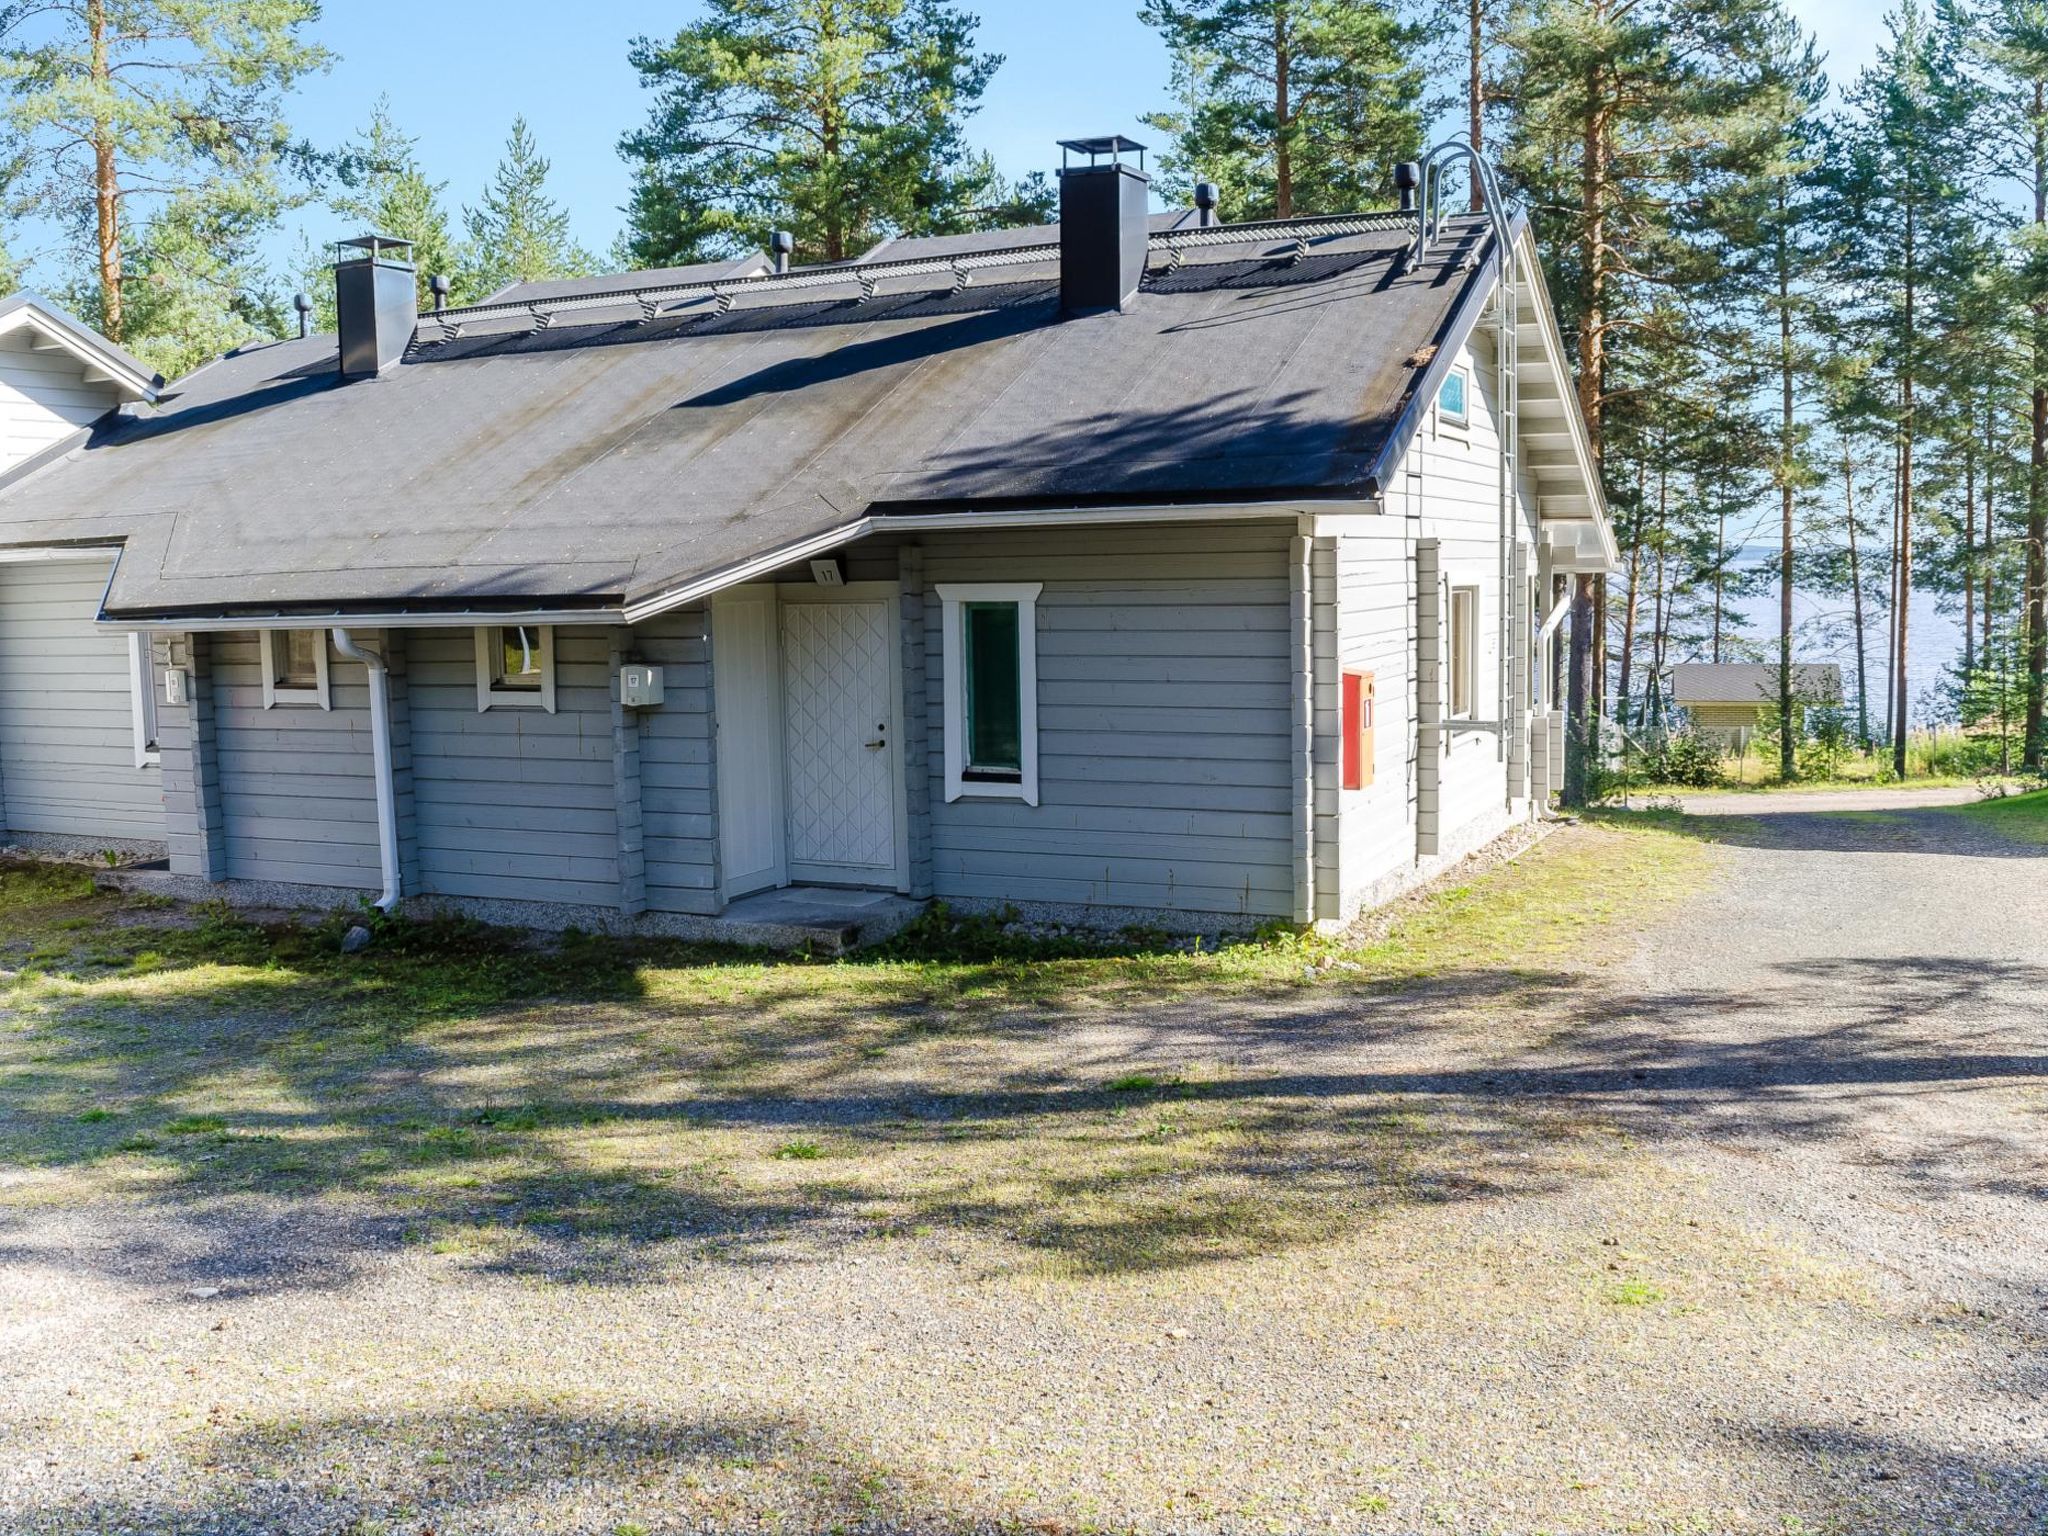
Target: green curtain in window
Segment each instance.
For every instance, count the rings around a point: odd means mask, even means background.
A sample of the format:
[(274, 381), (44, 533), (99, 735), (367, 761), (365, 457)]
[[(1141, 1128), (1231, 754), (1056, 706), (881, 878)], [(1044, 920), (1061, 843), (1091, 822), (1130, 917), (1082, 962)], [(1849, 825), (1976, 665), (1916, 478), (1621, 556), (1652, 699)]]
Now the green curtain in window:
[(970, 773), (1001, 776), (1019, 776), (1022, 766), (1019, 607), (1013, 603), (969, 603), (963, 605), (964, 659), (966, 690), (966, 770)]

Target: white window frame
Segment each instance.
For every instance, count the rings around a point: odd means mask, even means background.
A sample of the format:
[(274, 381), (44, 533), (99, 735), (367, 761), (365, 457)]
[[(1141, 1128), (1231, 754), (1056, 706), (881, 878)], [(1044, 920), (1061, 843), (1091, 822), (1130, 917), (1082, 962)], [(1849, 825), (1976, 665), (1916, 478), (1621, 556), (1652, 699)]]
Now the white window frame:
[[(1036, 603), (1042, 592), (1042, 583), (948, 584), (935, 587), (942, 604), (942, 693), (944, 704), (945, 799), (948, 803), (962, 799), (1019, 799), (1032, 806), (1039, 805), (1038, 735), (1036, 673)], [(1013, 603), (1018, 606), (1019, 651), (1020, 774), (1016, 782), (965, 778), (966, 681), (964, 665), (964, 605), (974, 603)]]
[(497, 643), (493, 636), (501, 629), (518, 625), (478, 626), (474, 632), (478, 713), (497, 708), (539, 708), (551, 714), (556, 712), (556, 677), (554, 627), (547, 625), (533, 626), (539, 629), (540, 686), (536, 690), (497, 687)]
[(139, 769), (161, 765), (161, 761), (152, 651), (152, 636), (131, 630), (128, 637), (130, 661), (131, 707), (134, 736), (134, 764)]
[[(1474, 387), (1471, 370), (1461, 363), (1451, 368), (1445, 380), (1439, 383), (1435, 403), (1437, 419), (1440, 426), (1459, 433), (1468, 432), (1471, 424), (1472, 391)], [(1455, 414), (1448, 411), (1442, 404), (1443, 387), (1450, 377), (1456, 377), (1463, 382), (1465, 405), (1463, 411)]]
[[(1450, 587), (1446, 613), (1446, 676), (1450, 684), (1444, 712), (1448, 719), (1474, 720), (1478, 718), (1478, 639), (1483, 619), (1480, 587), (1476, 584), (1454, 584)], [(1459, 610), (1469, 604), (1467, 622), (1460, 624)], [(1464, 695), (1463, 707), (1457, 707), (1456, 698), (1461, 688)]]
[(278, 628), (259, 631), (264, 709), (281, 706), (314, 705), (325, 711), (332, 709), (328, 634), (326, 628), (310, 627), (309, 632), (315, 635), (315, 684), (312, 688), (282, 686), (277, 681), (281, 665), (280, 639), (287, 632)]

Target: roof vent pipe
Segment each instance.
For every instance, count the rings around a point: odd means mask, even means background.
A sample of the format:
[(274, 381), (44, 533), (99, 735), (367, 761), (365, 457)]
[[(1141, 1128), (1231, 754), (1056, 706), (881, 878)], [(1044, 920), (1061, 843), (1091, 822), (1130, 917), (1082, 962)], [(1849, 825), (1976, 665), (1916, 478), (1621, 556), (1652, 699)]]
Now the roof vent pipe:
[[(1067, 316), (1127, 310), (1144, 277), (1148, 247), (1149, 179), (1143, 168), (1144, 146), (1119, 134), (1061, 141), (1063, 160), (1060, 176), (1061, 309)], [(1086, 166), (1071, 163), (1076, 154), (1089, 157)], [(1136, 165), (1123, 162), (1127, 152), (1137, 153)]]
[(410, 242), (374, 234), (339, 242), (335, 276), (341, 376), (345, 379), (372, 377), (400, 359), (411, 341), (416, 322), (418, 297)]
[(292, 303), (298, 315), (300, 339), (305, 339), (310, 335), (311, 317), (314, 306), (311, 297), (302, 291), (294, 295)]
[(789, 270), (794, 247), (794, 236), (790, 231), (776, 230), (771, 233), (770, 244), (773, 261), (773, 270), (777, 275), (786, 274)]
[(1202, 228), (1212, 227), (1218, 223), (1217, 210), (1220, 195), (1218, 186), (1214, 182), (1202, 181), (1194, 186), (1194, 201), (1197, 212), (1197, 224)]
[(451, 279), (445, 274), (436, 273), (429, 278), (429, 288), (432, 295), (432, 308), (437, 315), (446, 309), (452, 286)]
[(1420, 165), (1415, 162), (1399, 162), (1393, 169), (1393, 182), (1399, 196), (1399, 211), (1412, 214), (1416, 209), (1416, 191), (1420, 184), (1421, 176)]

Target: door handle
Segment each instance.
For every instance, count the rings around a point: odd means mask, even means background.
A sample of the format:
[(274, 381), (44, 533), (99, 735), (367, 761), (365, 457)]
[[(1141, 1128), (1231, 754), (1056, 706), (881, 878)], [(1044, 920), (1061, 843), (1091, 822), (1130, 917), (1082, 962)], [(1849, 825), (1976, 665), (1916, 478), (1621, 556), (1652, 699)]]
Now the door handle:
[(877, 734), (875, 738), (864, 743), (867, 750), (874, 751), (882, 750), (886, 745), (886, 724), (876, 726)]

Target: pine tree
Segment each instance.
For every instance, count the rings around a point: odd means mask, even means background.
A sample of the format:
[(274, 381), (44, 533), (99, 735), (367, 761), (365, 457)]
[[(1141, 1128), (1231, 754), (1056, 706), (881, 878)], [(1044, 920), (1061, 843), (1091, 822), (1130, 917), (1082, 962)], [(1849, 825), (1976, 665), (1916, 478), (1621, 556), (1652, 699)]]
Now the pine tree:
[(540, 155), (524, 116), (514, 118), (504, 154), (478, 207), (463, 211), (467, 240), (465, 271), (467, 291), (481, 298), (515, 283), (588, 274), (596, 268), (596, 259), (575, 241), (570, 232), (568, 215), (546, 193), (550, 162)]
[(1898, 464), (1898, 493), (1892, 544), (1895, 573), (1890, 661), (1892, 750), (1895, 774), (1905, 777), (1910, 716), (1909, 672), (1916, 531), (1924, 514), (1916, 509), (1916, 452), (1925, 433), (1928, 385), (1935, 378), (1938, 329), (1931, 304), (1945, 278), (1953, 279), (1953, 254), (1965, 227), (1960, 211), (1972, 173), (1970, 128), (1974, 106), (1968, 85), (1948, 63), (1962, 46), (1950, 21), (1926, 16), (1912, 0), (1890, 17), (1891, 40), (1849, 94), (1850, 110), (1831, 169), (1829, 207), (1836, 217), (1836, 245), (1868, 343), (1890, 388)]
[[(337, 180), (326, 204), (344, 239), (373, 233), (411, 242), (421, 307), (429, 302), (429, 281), (434, 274), (450, 276), (454, 302), (467, 302), (479, 295), (469, 286), (466, 253), (452, 233), (441, 199), (447, 184), (430, 181), (416, 159), (416, 140), (399, 129), (387, 98), (378, 98), (367, 124), (346, 144), (337, 159)], [(333, 255), (308, 246), (301, 249), (300, 264), (303, 288), (313, 300), (316, 327), (325, 330), (334, 327)]]
[(331, 55), (302, 35), (319, 14), (318, 0), (16, 0), (0, 9), (0, 88), (5, 90), (6, 157), (24, 171), (14, 211), (45, 216), (77, 238), (82, 265), (92, 272), (91, 321), (116, 342), (128, 335), (129, 234), (151, 207), (186, 198), (176, 219), (186, 219), (194, 198), (221, 206), (243, 204), (260, 188), (273, 197), (260, 214), (273, 223), (284, 203), (271, 174), (280, 163), (309, 158), (291, 142), (280, 114), (282, 98), (303, 75), (326, 68)]
[[(1676, 302), (1703, 312), (1727, 300), (1726, 237), (1711, 227), (1721, 184), (1754, 172), (1783, 134), (1798, 102), (1781, 55), (1789, 33), (1776, 0), (1533, 0), (1508, 30), (1498, 98), (1506, 112), (1504, 167), (1528, 204), (1574, 356), (1580, 407), (1610, 497), (1632, 478), (1627, 462), (1606, 459), (1610, 402), (1635, 387), (1627, 353), (1654, 314)], [(1567, 733), (1567, 758), (1588, 748), (1591, 725), (1575, 717)], [(1716, 595), (1726, 596), (1728, 548), (1723, 547), (1710, 572)]]
[[(2024, 188), (2029, 216), (2016, 241), (2016, 277), (2024, 310), (2022, 345), (2031, 362), (2028, 390), (2030, 410), (2023, 591), (2025, 706), (2023, 765), (2036, 773), (2048, 764), (2048, 4), (2041, 0), (1991, 0), (1979, 52), (1989, 66), (1991, 95), (1988, 105), (1998, 131), (1985, 136), (1994, 149), (1994, 169)], [(1982, 610), (1988, 626), (1993, 614), (1988, 593)]]
[(1394, 164), (1417, 156), (1421, 143), (1424, 70), (1413, 60), (1420, 33), (1379, 0), (1149, 0), (1140, 17), (1160, 31), (1174, 59), (1179, 110), (1148, 115), (1145, 122), (1173, 136), (1172, 148), (1161, 160), (1164, 189), (1183, 192), (1198, 179), (1218, 184), (1222, 216), (1233, 220), (1354, 211), (1388, 204)]
[[(1810, 323), (1824, 251), (1815, 231), (1822, 192), (1815, 173), (1821, 161), (1819, 107), (1829, 90), (1811, 37), (1786, 15), (1764, 19), (1766, 67), (1759, 72), (1745, 137), (1729, 141), (1722, 164), (1709, 164), (1709, 177), (1716, 182), (1705, 205), (1705, 227), (1719, 238), (1722, 285), (1734, 291), (1734, 308), (1751, 316), (1757, 333), (1749, 339), (1765, 356), (1777, 409), (1773, 472), (1779, 504), (1777, 695), (1775, 707), (1779, 719), (1794, 719), (1795, 548), (1798, 498), (1821, 479), (1806, 452), (1812, 427), (1800, 408), (1817, 365)], [(1778, 737), (1780, 779), (1797, 777), (1796, 732), (1784, 731)]]
[(969, 155), (961, 133), (1001, 58), (973, 51), (977, 19), (945, 0), (707, 0), (706, 15), (663, 44), (641, 37), (628, 55), (644, 86), (657, 95), (646, 124), (619, 142), (635, 173), (624, 252), (639, 266), (676, 265), (765, 244), (772, 228), (790, 229), (802, 260), (841, 261), (887, 235), (947, 232), (966, 227), (989, 188), (982, 164)]
[(271, 224), (272, 194), (259, 188), (243, 199), (187, 193), (173, 198), (149, 217), (138, 234), (126, 279), (128, 348), (168, 377), (175, 379), (249, 340), (284, 337), (288, 321), (282, 298), (258, 249)]

